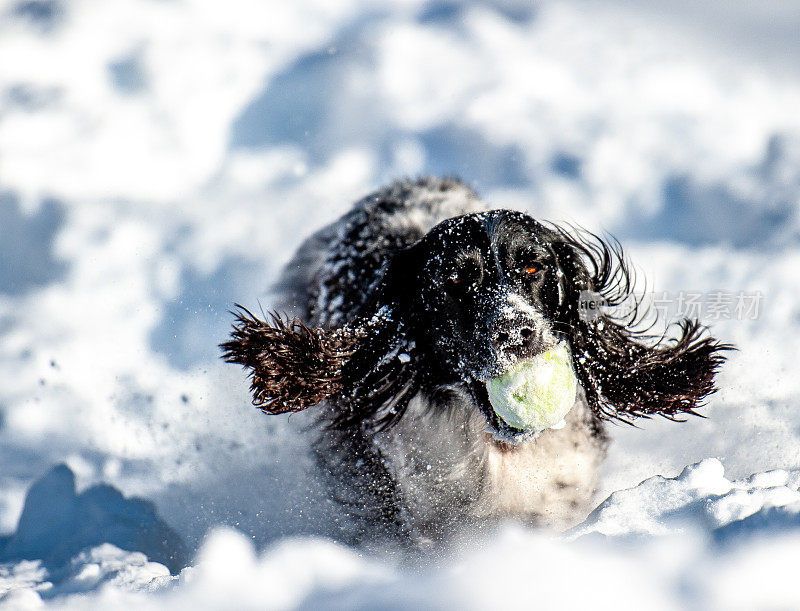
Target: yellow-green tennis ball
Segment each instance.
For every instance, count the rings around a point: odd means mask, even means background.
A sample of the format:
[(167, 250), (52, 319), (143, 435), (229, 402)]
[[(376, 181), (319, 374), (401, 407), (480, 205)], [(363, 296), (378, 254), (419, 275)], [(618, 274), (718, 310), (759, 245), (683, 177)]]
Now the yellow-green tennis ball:
[(565, 344), (561, 343), (554, 348), (529, 359), (518, 362), (505, 373), (488, 381), (487, 385), (489, 400), (496, 414), (508, 425), (519, 430), (540, 432), (561, 422), (574, 404), (577, 391), (577, 381), (572, 365), (569, 352)]

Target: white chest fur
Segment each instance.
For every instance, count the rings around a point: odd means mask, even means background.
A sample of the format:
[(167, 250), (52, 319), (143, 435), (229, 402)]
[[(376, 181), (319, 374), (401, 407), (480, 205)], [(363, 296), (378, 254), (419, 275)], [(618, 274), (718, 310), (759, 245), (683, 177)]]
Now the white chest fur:
[(466, 397), (448, 410), (434, 409), (418, 396), (410, 404), (408, 410), (398, 424), (375, 440), (399, 488), (413, 530), (422, 536), (436, 538), (446, 534), (461, 523), (515, 517), (558, 529), (568, 527), (580, 521), (590, 508), (597, 481), (597, 472), (604, 455), (605, 442), (593, 435), (587, 421), (588, 409), (580, 398), (567, 416), (567, 424), (563, 429), (546, 431), (534, 440), (515, 446), (496, 443), (485, 431), (485, 419)]

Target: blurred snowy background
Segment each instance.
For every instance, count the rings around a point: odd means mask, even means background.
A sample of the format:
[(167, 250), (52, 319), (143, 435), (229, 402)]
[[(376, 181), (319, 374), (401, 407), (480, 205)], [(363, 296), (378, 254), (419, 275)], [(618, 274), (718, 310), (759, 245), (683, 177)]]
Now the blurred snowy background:
[[(0, 598), (0, 605), (37, 606), (43, 598), (78, 607), (100, 604), (286, 607), (486, 604), (636, 607), (638, 603), (721, 608), (800, 604), (790, 568), (800, 555), (800, 383), (796, 363), (800, 340), (800, 3), (788, 0), (487, 1), (264, 0), (0, 0)], [(352, 201), (393, 178), (424, 173), (459, 174), (495, 206), (523, 209), (542, 219), (572, 222), (620, 237), (652, 290), (761, 293), (758, 317), (711, 321), (715, 335), (737, 345), (703, 420), (641, 422), (641, 428), (611, 427), (614, 439), (598, 501), (656, 474), (674, 478), (688, 465), (708, 458), (675, 480), (654, 480), (615, 496), (582, 527), (575, 543), (556, 542), (512, 527), (481, 546), (466, 546), (427, 571), (414, 572), (324, 541), (333, 513), (308, 477), (301, 417), (268, 419), (250, 406), (243, 372), (219, 361), (217, 344), (227, 336), (232, 302), (269, 305), (268, 287), (302, 238), (347, 210)]]

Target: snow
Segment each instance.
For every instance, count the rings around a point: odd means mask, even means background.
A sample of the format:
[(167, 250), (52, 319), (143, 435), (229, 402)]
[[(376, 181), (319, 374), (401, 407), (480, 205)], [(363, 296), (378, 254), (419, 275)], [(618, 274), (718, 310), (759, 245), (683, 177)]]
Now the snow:
[[(741, 609), (800, 606), (793, 575), (800, 538), (800, 381), (795, 374), (800, 322), (800, 137), (797, 2), (583, 2), (491, 0), (460, 3), (297, 0), (291, 3), (124, 0), (0, 0), (0, 134), (0, 604), (10, 608), (135, 606), (141, 608), (453, 606), (678, 607)], [(763, 295), (756, 317), (704, 317), (718, 337), (737, 344), (703, 419), (612, 427), (613, 441), (595, 513), (573, 532), (557, 539), (511, 525), (461, 541), (447, 554), (409, 566), (392, 558), (367, 556), (327, 540), (337, 516), (310, 475), (303, 415), (268, 419), (250, 407), (243, 372), (220, 362), (216, 345), (226, 337), (232, 303), (269, 307), (267, 288), (302, 239), (346, 211), (350, 203), (393, 178), (422, 172), (461, 174), (491, 203), (617, 235), (652, 290), (710, 295), (716, 291)], [(166, 549), (147, 537), (168, 532)]]
[(139, 499), (126, 499), (113, 487), (101, 484), (93, 486), (76, 495), (74, 474), (64, 465), (58, 465), (32, 485), (28, 493), (15, 533), (8, 538), (0, 551), (0, 560), (39, 559), (47, 567), (61, 567), (84, 549), (105, 543), (145, 552), (152, 560), (161, 562), (176, 572), (188, 562), (187, 552), (179, 536), (158, 518), (152, 503)]
[(794, 578), (797, 547), (800, 543), (800, 472), (773, 471), (744, 480), (728, 481), (718, 460), (709, 459), (686, 468), (676, 479), (653, 477), (635, 488), (616, 492), (580, 526), (563, 537), (547, 536), (510, 524), (460, 540), (449, 552), (410, 565), (393, 563), (385, 558), (366, 557), (356, 551), (318, 537), (282, 539), (259, 554), (247, 536), (228, 528), (211, 531), (192, 565), (173, 578), (165, 566), (148, 561), (143, 553), (123, 551), (109, 543), (84, 551), (61, 570), (61, 581), (55, 586), (36, 562), (22, 562), (0, 569), (0, 584), (13, 588), (3, 601), (12, 608), (38, 608), (45, 600), (61, 608), (82, 609), (121, 607), (164, 609), (273, 608), (451, 608), (455, 606), (529, 608), (532, 601), (547, 607), (616, 609), (623, 608), (794, 608), (800, 601)]

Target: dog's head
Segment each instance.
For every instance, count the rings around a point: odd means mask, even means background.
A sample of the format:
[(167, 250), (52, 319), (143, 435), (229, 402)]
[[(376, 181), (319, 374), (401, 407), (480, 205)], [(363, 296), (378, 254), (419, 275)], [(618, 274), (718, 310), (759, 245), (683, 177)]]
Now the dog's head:
[(620, 248), (589, 234), (545, 226), (523, 213), (499, 210), (453, 218), (440, 223), (419, 241), (393, 257), (359, 317), (342, 329), (324, 331), (274, 319), (270, 325), (245, 314), (240, 318), (232, 341), (224, 345), (228, 359), (252, 368), (254, 395), (265, 411), (277, 412), (301, 409), (326, 398), (336, 404), (338, 425), (387, 426), (401, 417), (410, 398), (420, 390), (436, 398), (455, 389), (466, 390), (487, 420), (488, 428), (506, 440), (526, 437), (498, 419), (489, 403), (485, 383), (522, 359), (533, 357), (563, 341), (570, 347), (577, 376), (590, 406), (598, 416), (623, 420), (658, 414), (674, 419), (694, 411), (714, 389), (713, 377), (723, 360), (721, 352), (729, 348), (704, 335), (697, 321), (683, 321), (678, 338), (651, 341), (634, 329), (635, 309), (622, 321), (603, 311), (587, 316), (581, 311), (582, 297), (595, 294), (605, 305), (617, 305), (631, 293), (631, 279)]
[(564, 275), (553, 247), (556, 234), (522, 213), (501, 210), (452, 218), (440, 224), (415, 245), (398, 255), (387, 275), (382, 290), (389, 291), (398, 285), (401, 291), (392, 297), (395, 302), (409, 313), (415, 324), (408, 330), (415, 340), (417, 357), (426, 359), (426, 370), (433, 371), (442, 383), (475, 380), (484, 381), (505, 371), (519, 359), (533, 356), (554, 346), (559, 339), (560, 310), (566, 297)]

